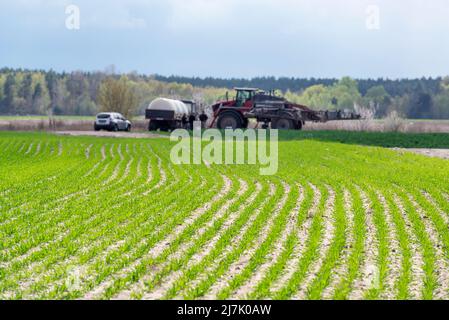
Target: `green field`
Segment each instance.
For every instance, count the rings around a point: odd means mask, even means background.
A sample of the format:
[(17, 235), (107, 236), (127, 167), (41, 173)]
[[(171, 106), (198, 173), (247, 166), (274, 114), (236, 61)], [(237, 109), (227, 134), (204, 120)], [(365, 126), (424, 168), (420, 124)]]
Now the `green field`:
[(296, 140), (311, 140), (327, 142), (332, 142), (370, 146), (376, 146), (388, 148), (434, 148), (449, 149), (449, 133), (428, 133), (424, 134), (420, 133), (402, 133), (368, 132), (346, 131), (289, 131), (285, 132), (280, 132), (280, 138), (285, 141)]
[(258, 166), (173, 165), (169, 157), (171, 142), (167, 139), (120, 139), (85, 137), (64, 137), (34, 133), (0, 133), (0, 298), (5, 299), (171, 299), (175, 298), (328, 299), (449, 299), (449, 161), (401, 153), (378, 147), (359, 146), (358, 143), (400, 148), (414, 140), (413, 147), (447, 147), (448, 135), (377, 135), (310, 133), (285, 133), (279, 145), (279, 172), (275, 177), (260, 176)]

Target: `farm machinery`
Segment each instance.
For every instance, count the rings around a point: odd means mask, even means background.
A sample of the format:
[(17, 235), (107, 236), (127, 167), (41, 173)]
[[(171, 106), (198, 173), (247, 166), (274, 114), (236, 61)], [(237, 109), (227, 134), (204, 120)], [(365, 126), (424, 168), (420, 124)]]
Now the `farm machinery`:
[(149, 131), (154, 131), (158, 130), (165, 131), (169, 131), (183, 127), (183, 122), (187, 120), (187, 118), (196, 114), (196, 105), (194, 101), (186, 100), (175, 100), (162, 98), (158, 98), (153, 100), (146, 110), (145, 117), (146, 119), (150, 120), (149, 125)]
[(313, 122), (325, 122), (333, 120), (350, 120), (361, 119), (360, 115), (351, 112), (335, 111), (315, 111), (303, 105), (292, 103), (281, 97), (275, 95), (274, 91), (268, 92), (253, 88), (235, 88), (236, 94), (235, 98), (231, 100), (227, 96), (225, 101), (221, 101), (211, 106), (213, 114), (213, 119), (210, 125), (211, 127), (215, 126), (220, 129), (230, 129), (247, 128), (249, 123), (249, 119), (255, 119), (258, 123), (263, 123), (263, 128), (268, 128), (270, 124), (272, 129), (289, 130), (301, 130), (306, 121)]
[[(219, 129), (243, 129), (248, 128), (250, 119), (255, 119), (258, 125), (262, 122), (262, 127), (282, 130), (301, 130), (303, 126), (306, 122), (324, 122), (336, 120), (350, 120), (361, 119), (360, 115), (351, 112), (335, 111), (319, 111), (313, 110), (303, 105), (293, 103), (288, 101), (282, 97), (276, 96), (274, 91), (267, 92), (253, 88), (235, 88), (236, 94), (235, 99), (230, 99), (227, 92), (225, 100), (217, 102), (209, 107), (212, 113), (212, 120), (209, 126), (210, 128), (215, 127)], [(146, 111), (146, 119), (150, 119), (149, 131), (159, 130), (170, 131), (174, 129), (182, 127), (183, 118), (190, 117), (196, 117), (197, 113), (195, 101), (182, 101), (159, 98), (152, 102)]]

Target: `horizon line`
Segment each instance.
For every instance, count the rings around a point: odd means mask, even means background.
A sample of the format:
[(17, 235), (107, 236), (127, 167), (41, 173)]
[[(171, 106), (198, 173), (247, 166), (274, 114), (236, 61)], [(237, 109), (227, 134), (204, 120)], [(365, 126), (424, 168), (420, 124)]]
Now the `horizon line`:
[[(248, 77), (226, 77), (210, 75), (209, 76), (187, 75), (172, 74), (150, 73), (140, 72), (136, 70), (124, 72), (114, 70), (114, 72), (109, 74), (119, 76), (124, 75), (134, 75), (146, 77), (156, 77), (158, 76), (167, 78), (176, 77), (181, 78), (205, 80), (209, 78), (226, 81), (237, 80), (251, 81), (255, 79), (268, 78), (273, 78), (276, 80), (282, 79), (307, 80), (315, 79), (316, 80), (340, 80), (344, 78), (350, 78), (354, 80), (378, 80), (391, 81), (412, 80), (431, 79), (435, 80), (448, 78), (449, 74), (445, 75), (429, 76), (424, 75), (419, 77), (391, 77), (387, 76), (367, 77), (363, 78), (359, 77), (354, 77), (349, 75), (341, 76), (328, 76), (324, 77), (312, 76), (306, 76), (302, 77), (298, 76), (291, 76), (283, 75), (279, 76), (273, 75), (260, 75)], [(18, 70), (34, 72), (50, 72), (52, 71), (59, 74), (84, 73), (84, 74), (91, 73), (103, 73), (108, 74), (108, 70), (104, 70), (110, 66), (104, 67), (106, 68), (95, 70), (86, 70), (80, 69), (66, 70), (62, 70), (42, 68), (14, 67), (2, 66), (0, 70), (12, 70), (16, 71)]]

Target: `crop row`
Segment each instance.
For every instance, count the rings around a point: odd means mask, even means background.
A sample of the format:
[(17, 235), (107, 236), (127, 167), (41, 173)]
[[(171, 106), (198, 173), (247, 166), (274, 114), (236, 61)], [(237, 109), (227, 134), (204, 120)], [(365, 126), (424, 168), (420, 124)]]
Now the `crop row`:
[(449, 299), (449, 182), (449, 164), (444, 161), (380, 149), (310, 141), (280, 141), (279, 173), (271, 177), (259, 176), (257, 167), (247, 165), (231, 166), (176, 166), (169, 160), (170, 142), (164, 139), (146, 140), (60, 137), (40, 134), (19, 134), (13, 137), (0, 135), (0, 179), (0, 297), (10, 299), (171, 299), (175, 298), (198, 299), (204, 298), (295, 299)]

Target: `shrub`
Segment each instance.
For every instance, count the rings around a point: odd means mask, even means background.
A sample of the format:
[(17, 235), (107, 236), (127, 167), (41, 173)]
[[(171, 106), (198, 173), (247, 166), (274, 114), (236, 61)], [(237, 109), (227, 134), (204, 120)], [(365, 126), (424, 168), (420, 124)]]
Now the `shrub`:
[(384, 131), (387, 132), (399, 132), (403, 130), (405, 124), (403, 118), (399, 115), (397, 111), (393, 111), (388, 114), (388, 115), (384, 120)]

